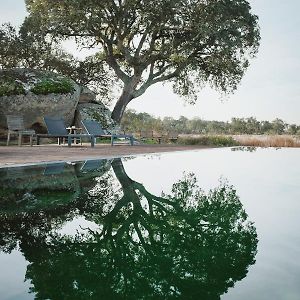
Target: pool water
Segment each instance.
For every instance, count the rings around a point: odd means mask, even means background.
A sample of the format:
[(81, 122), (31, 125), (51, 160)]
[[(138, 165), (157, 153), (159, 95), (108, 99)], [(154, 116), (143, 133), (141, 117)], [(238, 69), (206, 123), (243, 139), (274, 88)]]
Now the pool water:
[(227, 300), (244, 299), (300, 299), (300, 188), (300, 149), (221, 148), (102, 160), (92, 160), (75, 163), (70, 162), (42, 164), (22, 167), (0, 168), (0, 299), (218, 299)]

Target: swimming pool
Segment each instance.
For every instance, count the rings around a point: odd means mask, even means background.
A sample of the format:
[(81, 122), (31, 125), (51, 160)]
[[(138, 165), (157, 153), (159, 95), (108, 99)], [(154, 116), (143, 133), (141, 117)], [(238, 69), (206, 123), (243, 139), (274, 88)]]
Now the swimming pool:
[(300, 174), (299, 149), (267, 149), (223, 148), (101, 160), (92, 160), (76, 163), (68, 162), (0, 169), (0, 299), (111, 299), (298, 299), (300, 294), (298, 281), (300, 270), (298, 259), (300, 252), (300, 190)]

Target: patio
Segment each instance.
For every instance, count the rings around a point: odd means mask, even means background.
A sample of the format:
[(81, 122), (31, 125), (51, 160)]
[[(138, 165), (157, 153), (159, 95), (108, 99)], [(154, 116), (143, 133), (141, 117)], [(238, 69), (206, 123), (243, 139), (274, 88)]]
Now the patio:
[(158, 153), (174, 151), (179, 151), (194, 150), (204, 148), (208, 148), (203, 146), (190, 146), (168, 145), (138, 145), (134, 146), (126, 145), (116, 145), (112, 147), (106, 144), (97, 144), (93, 149), (87, 144), (81, 145), (83, 146), (78, 145), (70, 147), (52, 144), (48, 144), (46, 145), (42, 145), (30, 147), (31, 146), (24, 146), (20, 147), (16, 146), (0, 146), (0, 167), (11, 165), (29, 164), (54, 161), (75, 161), (84, 160), (92, 158), (102, 158), (126, 156), (153, 153)]

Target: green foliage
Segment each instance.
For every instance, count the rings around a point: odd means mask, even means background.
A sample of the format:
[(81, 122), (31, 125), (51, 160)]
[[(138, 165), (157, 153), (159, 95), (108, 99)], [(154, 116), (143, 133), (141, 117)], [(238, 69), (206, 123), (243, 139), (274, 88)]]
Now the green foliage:
[(7, 96), (29, 93), (27, 92), (30, 91), (38, 95), (41, 94), (57, 93), (62, 94), (70, 93), (74, 91), (74, 82), (67, 78), (59, 75), (53, 72), (45, 71), (41, 71), (34, 69), (17, 68), (19, 69), (8, 69), (0, 70), (0, 96), (8, 95)]
[[(112, 98), (110, 87), (114, 81), (114, 88), (116, 88), (117, 81), (103, 64), (103, 57), (99, 54), (94, 56), (90, 56), (83, 60), (79, 60), (63, 50), (58, 42), (57, 44), (53, 39), (49, 40), (39, 30), (35, 23), (25, 22), (18, 32), (11, 24), (5, 24), (0, 27), (0, 69), (6, 70), (16, 68), (36, 69), (54, 72), (72, 79), (78, 83), (86, 86), (98, 93), (101, 94), (101, 102), (109, 102)], [(43, 88), (39, 89), (39, 93), (47, 91), (48, 87), (47, 84)], [(50, 90), (55, 89), (54, 87), (50, 87)]]
[(110, 144), (111, 143), (111, 139), (109, 138), (97, 138), (97, 144)]
[(126, 97), (120, 98), (121, 105), (115, 106), (112, 115), (115, 121), (120, 122), (123, 113), (122, 104), (126, 105), (133, 99), (143, 94), (150, 86), (159, 82), (169, 81), (173, 83), (175, 92), (194, 102), (197, 97), (196, 90), (207, 83), (222, 93), (228, 93), (234, 91), (249, 65), (249, 60), (254, 57), (258, 50), (260, 36), (257, 16), (252, 13), (248, 1), (243, 0), (199, 1), (167, 0), (143, 1), (139, 0), (121, 1), (101, 0), (71, 1), (26, 0), (29, 15), (25, 24), (44, 35), (49, 34), (53, 40), (63, 40), (75, 36), (79, 46), (98, 47), (104, 62), (123, 83)]
[(136, 113), (134, 110), (128, 109), (124, 114), (122, 119), (121, 126), (122, 129), (128, 132), (137, 132), (141, 130), (151, 130), (162, 131), (163, 127), (163, 125), (161, 119), (157, 118), (154, 117), (147, 113)]
[(7, 96), (16, 95), (25, 94), (25, 90), (23, 86), (20, 82), (15, 81), (13, 78), (8, 77), (4, 77), (0, 79), (0, 97), (3, 96)]
[(232, 137), (222, 136), (200, 136), (198, 137), (180, 137), (178, 138), (178, 142), (179, 144), (190, 145), (195, 145), (214, 146), (222, 146), (227, 147), (232, 146), (236, 146), (239, 144)]
[(110, 124), (109, 124), (107, 119), (104, 114), (99, 114), (99, 112), (91, 110), (89, 110), (89, 113), (88, 113), (90, 117), (90, 119), (94, 120), (100, 123), (103, 128), (104, 129), (108, 129), (110, 126)]
[(147, 138), (148, 139), (144, 139), (142, 140), (143, 144), (153, 145), (154, 144), (158, 144), (158, 143), (157, 139), (153, 139)]
[(31, 90), (33, 93), (38, 94), (42, 94), (59, 93), (63, 94), (70, 93), (74, 91), (74, 89), (73, 85), (71, 81), (67, 79), (63, 79), (57, 80), (48, 78), (42, 80), (35, 85)]
[(266, 121), (258, 121), (255, 117), (243, 118), (232, 118), (231, 122), (217, 121), (209, 121), (198, 118), (189, 119), (183, 116), (182, 116), (177, 119), (171, 118), (173, 117), (158, 118), (146, 113), (138, 113), (133, 110), (129, 109), (125, 111), (121, 124), (122, 129), (128, 132), (138, 132), (142, 130), (148, 131), (153, 130), (161, 133), (168, 132), (176, 132), (180, 134), (218, 135), (251, 134), (294, 134), (292, 135), (300, 134), (300, 125), (286, 123), (280, 119), (276, 119), (272, 122)]

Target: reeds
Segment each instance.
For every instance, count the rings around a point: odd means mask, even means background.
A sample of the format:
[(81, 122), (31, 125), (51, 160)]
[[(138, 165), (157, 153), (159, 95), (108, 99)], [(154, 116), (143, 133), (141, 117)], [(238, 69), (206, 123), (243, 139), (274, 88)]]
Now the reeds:
[(277, 136), (254, 136), (242, 135), (240, 136), (233, 136), (234, 139), (242, 146), (266, 147), (300, 147), (300, 138), (298, 137), (282, 135), (281, 136), (275, 135)]
[(178, 141), (179, 144), (190, 145), (218, 146), (228, 147), (231, 146), (261, 147), (274, 147), (278, 148), (283, 147), (300, 147), (300, 136), (280, 135), (235, 135), (231, 136), (223, 135), (180, 135)]

